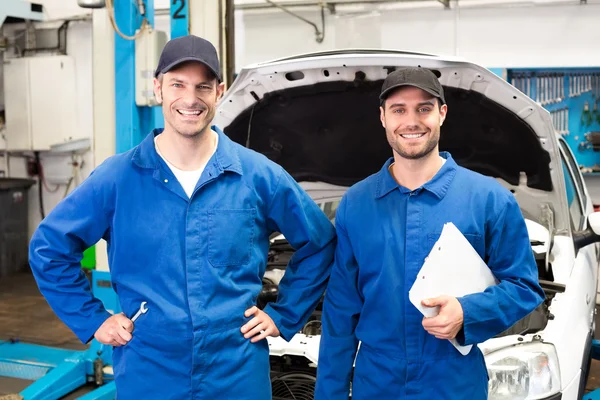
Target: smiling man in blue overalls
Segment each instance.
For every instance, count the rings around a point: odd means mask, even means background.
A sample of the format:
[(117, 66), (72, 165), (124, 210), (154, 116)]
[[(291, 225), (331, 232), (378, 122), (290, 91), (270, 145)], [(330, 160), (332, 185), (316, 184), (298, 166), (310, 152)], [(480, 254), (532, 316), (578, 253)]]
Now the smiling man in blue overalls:
[[(380, 171), (350, 188), (342, 199), (336, 214), (338, 241), (334, 264), (325, 297), (323, 313), (323, 333), (320, 344), (316, 400), (347, 400), (352, 377), (352, 400), (394, 400), (398, 399), (487, 400), (488, 377), (483, 355), (476, 345), (465, 357), (446, 339), (456, 338), (460, 344), (480, 343), (505, 330), (537, 307), (545, 297), (537, 279), (537, 270), (523, 217), (514, 196), (493, 179), (459, 167), (448, 153), (438, 151), (440, 130), (447, 113), (443, 89), (433, 72), (422, 68), (402, 68), (388, 75), (384, 82), (381, 94), (380, 118), (393, 154)], [(408, 293), (425, 259), (447, 222), (452, 222), (469, 240), (500, 282), (484, 292), (457, 298), (446, 296), (425, 300), (422, 305), (441, 308), (437, 317), (423, 319), (422, 314), (408, 299)]]
[[(163, 109), (165, 128), (152, 131), (141, 144), (130, 151), (107, 159), (41, 223), (30, 243), (30, 263), (42, 293), (58, 315), (84, 343), (94, 337), (102, 343), (115, 346), (113, 356), (117, 393), (120, 399), (267, 399), (271, 398), (267, 336), (280, 336), (289, 340), (305, 322), (322, 296), (330, 271), (335, 245), (334, 226), (296, 182), (279, 166), (260, 155), (233, 142), (216, 127), (211, 127), (217, 101), (223, 93), (216, 50), (209, 42), (193, 35), (171, 40), (163, 50), (155, 77), (155, 94)], [(79, 267), (82, 251), (102, 238), (107, 240), (112, 283), (124, 313), (111, 316), (91, 293), (88, 282)], [(296, 251), (281, 282), (279, 299), (261, 311), (255, 307), (266, 265), (271, 233), (282, 232)], [(133, 324), (130, 318), (146, 300), (148, 311)]]

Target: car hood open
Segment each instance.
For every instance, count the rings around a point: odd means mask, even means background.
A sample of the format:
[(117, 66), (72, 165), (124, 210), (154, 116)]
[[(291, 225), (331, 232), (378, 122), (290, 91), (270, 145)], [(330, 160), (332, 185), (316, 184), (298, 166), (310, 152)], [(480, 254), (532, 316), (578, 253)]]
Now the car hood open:
[[(219, 104), (215, 121), (232, 140), (261, 153), (282, 166), (306, 188), (317, 192), (325, 187), (339, 191), (378, 171), (392, 154), (379, 118), (379, 95), (383, 79), (398, 66), (418, 66), (434, 70), (443, 85), (449, 113), (441, 130), (440, 150), (449, 151), (459, 165), (499, 179), (508, 187), (522, 193), (534, 191), (537, 202), (551, 203), (564, 201), (555, 182), (560, 181), (557, 142), (548, 112), (528, 97), (489, 70), (463, 60), (394, 51), (347, 50), (312, 54), (251, 65), (243, 69)], [(528, 215), (539, 221), (540, 213), (536, 204)], [(564, 223), (565, 216), (556, 216), (556, 228)]]

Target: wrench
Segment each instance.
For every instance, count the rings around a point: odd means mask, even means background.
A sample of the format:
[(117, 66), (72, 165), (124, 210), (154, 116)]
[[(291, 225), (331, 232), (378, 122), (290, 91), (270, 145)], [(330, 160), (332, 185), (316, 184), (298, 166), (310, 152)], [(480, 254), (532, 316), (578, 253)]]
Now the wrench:
[(555, 129), (559, 134), (562, 134), (562, 114), (561, 110), (556, 110), (558, 111), (555, 111), (556, 120), (556, 124)]
[(572, 98), (573, 96), (572, 76), (573, 75), (570, 75), (568, 76), (569, 94), (569, 98)]
[(547, 93), (546, 92), (546, 79), (543, 75), (540, 79), (541, 81), (541, 104), (544, 105), (546, 104)]
[(585, 76), (585, 91), (588, 92), (590, 91), (590, 77), (587, 73)]
[(142, 302), (139, 309), (136, 313), (131, 319), (132, 322), (134, 322), (141, 316), (139, 315), (145, 314), (148, 310), (148, 308), (146, 306), (147, 302), (145, 301), (143, 302)]
[(591, 84), (590, 75), (588, 75), (590, 74), (586, 75), (586, 92), (591, 90)]

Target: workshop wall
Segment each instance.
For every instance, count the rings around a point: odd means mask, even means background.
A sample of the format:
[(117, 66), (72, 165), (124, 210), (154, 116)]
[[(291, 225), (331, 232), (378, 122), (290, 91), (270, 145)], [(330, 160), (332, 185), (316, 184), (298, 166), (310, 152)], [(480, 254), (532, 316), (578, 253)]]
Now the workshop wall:
[[(237, 10), (235, 14), (236, 30), (236, 70), (247, 64), (300, 53), (347, 47), (378, 47), (450, 55), (457, 55), (489, 67), (504, 67), (599, 66), (600, 48), (600, 30), (592, 29), (600, 18), (600, 0), (589, 0), (582, 6), (576, 1), (539, 0), (527, 2), (489, 2), (485, 7), (470, 0), (461, 0), (458, 7), (446, 11), (437, 1), (426, 2), (408, 2), (404, 7), (372, 4), (361, 7), (338, 5), (335, 15), (326, 10), (325, 41), (317, 43), (313, 27), (279, 10)], [(76, 1), (40, 0), (50, 20), (89, 13), (89, 11), (78, 7)], [(317, 7), (292, 9), (305, 18), (320, 26), (320, 14)], [(168, 26), (169, 15), (156, 15), (156, 26)], [(169, 0), (155, 0), (157, 10), (169, 8)], [(240, 4), (252, 2), (245, 0), (237, 0)]]
[(73, 17), (73, 16), (86, 15), (92, 15), (90, 10), (79, 7), (76, 0), (36, 0), (32, 1), (38, 4), (42, 4), (44, 8), (44, 13), (48, 21), (49, 20), (54, 20)]
[[(600, 17), (600, 2), (590, 1), (584, 6), (573, 0), (569, 4), (539, 1), (521, 6), (509, 5), (468, 6), (469, 2), (461, 0), (459, 9), (445, 10), (438, 2), (412, 2), (411, 8), (393, 9), (388, 5), (371, 5), (363, 7), (362, 11), (350, 6), (338, 6), (336, 15), (326, 13), (325, 40), (322, 44), (316, 43), (313, 27), (279, 10), (236, 10), (236, 70), (247, 64), (309, 51), (319, 51), (348, 46), (386, 48), (446, 55), (457, 55), (488, 67), (599, 66), (600, 60), (600, 51), (600, 30), (594, 29)], [(320, 16), (317, 7), (297, 12), (303, 17), (320, 26)]]
[[(476, 5), (470, 0), (461, 0), (459, 9), (445, 10), (437, 1), (407, 2), (399, 10), (397, 5), (338, 6), (335, 14), (325, 12), (325, 37), (322, 43), (317, 42), (313, 27), (279, 10), (239, 10), (235, 11), (236, 35), (236, 70), (247, 64), (301, 53), (351, 47), (358, 48), (386, 48), (446, 55), (458, 55), (485, 66), (497, 68), (600, 67), (600, 30), (593, 29), (600, 18), (600, 0), (589, 0), (585, 6), (576, 1), (536, 0), (521, 6), (496, 4), (491, 0), (486, 2), (486, 6)], [(68, 34), (68, 54), (76, 58), (78, 102), (78, 125), (83, 136), (91, 137), (93, 130), (91, 63), (91, 22), (79, 22), (71, 25)], [(42, 0), (48, 20), (88, 14), (89, 10), (79, 8), (76, 1)], [(71, 175), (69, 159), (62, 157), (44, 157), (48, 175)], [(37, 188), (33, 187), (30, 198), (30, 232), (37, 226), (40, 217)], [(156, 0), (156, 27), (169, 31), (169, 15), (161, 14), (160, 9), (168, 9), (170, 0)], [(320, 27), (320, 15), (317, 6), (293, 10)], [(47, 214), (63, 196), (61, 189), (54, 193), (44, 190), (44, 207)], [(25, 176), (25, 164), (23, 160), (12, 160), (10, 173), (14, 176)], [(93, 163), (89, 152), (80, 176), (84, 179)], [(239, 5), (253, 0), (236, 0)]]

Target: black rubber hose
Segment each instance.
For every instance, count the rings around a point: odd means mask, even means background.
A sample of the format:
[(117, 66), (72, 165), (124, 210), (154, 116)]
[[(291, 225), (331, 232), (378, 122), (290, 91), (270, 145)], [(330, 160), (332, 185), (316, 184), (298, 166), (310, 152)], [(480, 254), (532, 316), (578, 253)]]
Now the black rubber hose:
[(37, 150), (36, 152), (34, 152), (35, 159), (38, 175), (38, 193), (40, 212), (42, 220), (45, 218), (45, 214), (43, 202), (43, 184), (42, 179), (43, 179), (40, 160), (39, 153)]

